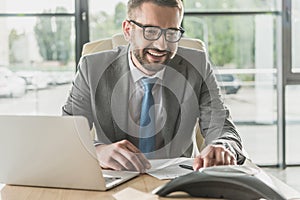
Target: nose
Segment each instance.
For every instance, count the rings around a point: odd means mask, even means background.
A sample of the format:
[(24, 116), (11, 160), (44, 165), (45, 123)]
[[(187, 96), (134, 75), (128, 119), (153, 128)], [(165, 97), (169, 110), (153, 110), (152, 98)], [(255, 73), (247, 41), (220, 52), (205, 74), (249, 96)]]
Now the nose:
[(165, 32), (162, 32), (161, 36), (156, 40), (153, 42), (153, 46), (158, 49), (161, 50), (167, 50), (167, 42), (165, 38)]

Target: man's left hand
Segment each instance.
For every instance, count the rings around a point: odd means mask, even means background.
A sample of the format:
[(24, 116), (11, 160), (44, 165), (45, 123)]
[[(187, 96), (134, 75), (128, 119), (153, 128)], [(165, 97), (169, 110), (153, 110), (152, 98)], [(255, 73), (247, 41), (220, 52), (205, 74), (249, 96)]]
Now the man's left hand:
[(237, 163), (236, 159), (234, 155), (231, 151), (227, 149), (222, 145), (218, 145), (220, 144), (216, 145), (209, 145), (204, 148), (201, 152), (194, 160), (193, 168), (195, 171), (201, 168), (220, 165), (236, 165)]

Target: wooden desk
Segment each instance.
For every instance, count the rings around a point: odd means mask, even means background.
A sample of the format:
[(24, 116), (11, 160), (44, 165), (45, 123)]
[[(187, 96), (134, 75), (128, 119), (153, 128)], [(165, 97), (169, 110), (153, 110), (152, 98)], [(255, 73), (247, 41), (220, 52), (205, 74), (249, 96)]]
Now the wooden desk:
[[(126, 188), (127, 187), (131, 187), (144, 192), (151, 192), (155, 188), (167, 182), (167, 180), (159, 180), (151, 176), (147, 175), (141, 175), (119, 186), (105, 192), (91, 191), (81, 190), (63, 189), (32, 187), (5, 185), (1, 191), (0, 200), (103, 200), (115, 200), (112, 195)], [(300, 198), (300, 194), (296, 191), (278, 179), (270, 175), (275, 185), (289, 198)], [(194, 199), (204, 199), (202, 198), (192, 198), (183, 193), (174, 193), (171, 197), (165, 198), (158, 198), (162, 200), (178, 199), (183, 200)]]
[[(33, 187), (15, 186), (9, 185), (4, 186), (1, 192), (1, 196), (0, 200), (115, 200), (112, 195), (117, 192), (122, 190), (127, 187), (131, 187), (144, 192), (150, 192), (157, 187), (169, 181), (166, 180), (159, 180), (149, 175), (141, 175), (119, 186), (105, 192), (91, 191), (82, 190), (62, 189), (49, 188)], [(173, 198), (182, 200), (193, 199), (203, 199), (201, 198), (192, 198), (183, 193), (174, 193)], [(158, 198), (164, 200), (170, 200), (170, 197), (166, 198)]]

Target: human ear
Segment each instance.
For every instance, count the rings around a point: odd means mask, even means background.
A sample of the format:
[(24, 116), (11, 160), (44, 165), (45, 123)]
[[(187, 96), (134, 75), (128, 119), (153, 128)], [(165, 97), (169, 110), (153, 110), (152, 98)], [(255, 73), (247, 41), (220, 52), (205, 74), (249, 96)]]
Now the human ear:
[(125, 40), (129, 42), (131, 33), (131, 25), (129, 21), (128, 20), (124, 20), (122, 24), (123, 33)]

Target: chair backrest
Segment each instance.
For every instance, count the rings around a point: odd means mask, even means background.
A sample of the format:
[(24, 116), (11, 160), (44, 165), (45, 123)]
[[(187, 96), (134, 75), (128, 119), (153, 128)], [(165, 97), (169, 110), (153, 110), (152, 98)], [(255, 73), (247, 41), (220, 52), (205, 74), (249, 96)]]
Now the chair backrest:
[[(109, 50), (114, 48), (120, 45), (127, 45), (127, 42), (122, 34), (119, 33), (114, 35), (110, 38), (102, 39), (86, 43), (83, 47), (82, 54), (83, 55), (89, 54), (106, 50)], [(203, 42), (201, 40), (192, 38), (182, 38), (179, 42), (179, 46), (181, 46), (196, 49), (205, 51), (205, 47)]]

